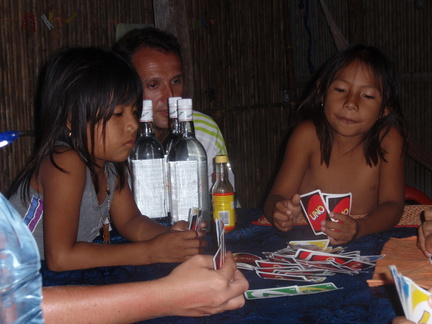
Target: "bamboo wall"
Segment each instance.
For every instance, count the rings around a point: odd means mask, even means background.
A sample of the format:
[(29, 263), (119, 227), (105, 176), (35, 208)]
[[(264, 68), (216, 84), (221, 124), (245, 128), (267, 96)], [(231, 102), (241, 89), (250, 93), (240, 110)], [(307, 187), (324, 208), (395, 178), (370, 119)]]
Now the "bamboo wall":
[[(119, 22), (126, 23), (153, 23), (153, 9), (151, 0), (131, 0), (127, 1), (107, 0), (100, 1), (84, 0), (69, 1), (55, 0), (2, 0), (0, 4), (0, 104), (0, 131), (11, 130), (21, 130), (34, 131), (33, 119), (34, 98), (39, 71), (41, 67), (52, 54), (62, 48), (76, 46), (96, 46), (110, 48), (115, 41), (116, 27)], [(0, 149), (0, 192), (5, 192), (25, 163), (31, 152), (33, 144), (34, 137), (30, 135), (21, 138), (7, 147)], [(51, 31), (40, 17), (44, 14), (48, 19), (52, 12), (52, 27)]]
[[(311, 75), (336, 49), (318, 0), (185, 0), (193, 63), (194, 80), (194, 107), (211, 115), (218, 121), (224, 134), (236, 178), (237, 192), (243, 207), (259, 206), (265, 196), (280, 162), (280, 158), (293, 117), (296, 99)], [(77, 45), (110, 47), (114, 41), (117, 23), (153, 23), (152, 0), (117, 1), (113, 0), (79, 0), (72, 2), (56, 0), (11, 0), (0, 2), (0, 55), (1, 59), (0, 102), (0, 130), (33, 130), (33, 97), (40, 65), (57, 49)], [(431, 117), (431, 28), (432, 5), (426, 1), (424, 9), (417, 9), (413, 0), (325, 0), (328, 8), (343, 35), (351, 42), (360, 41), (385, 48), (394, 59), (401, 82), (403, 108), (413, 137), (432, 152), (432, 143), (429, 128)], [(33, 137), (24, 137), (0, 151), (0, 191), (4, 192), (30, 154)], [(431, 173), (408, 159), (406, 173), (407, 182), (432, 196)], [(35, 31), (20, 28), (25, 11), (36, 16)], [(63, 23), (61, 27), (54, 18), (54, 28), (50, 32), (39, 16), (51, 13)], [(75, 12), (76, 16), (66, 23)]]

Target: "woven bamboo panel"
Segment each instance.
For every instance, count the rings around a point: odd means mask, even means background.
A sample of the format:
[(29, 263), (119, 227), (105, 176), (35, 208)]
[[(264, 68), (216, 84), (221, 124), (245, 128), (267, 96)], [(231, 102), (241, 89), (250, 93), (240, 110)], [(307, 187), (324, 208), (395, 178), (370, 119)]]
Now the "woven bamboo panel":
[(254, 107), (240, 107), (222, 111), (218, 115), (213, 116), (224, 131), (224, 135), (230, 156), (230, 163), (236, 178), (236, 193), (239, 201), (243, 207), (254, 207), (262, 205), (272, 185), (285, 150), (285, 146), (290, 127), (290, 119), (293, 113), (289, 106), (283, 104)]
[[(153, 23), (152, 0), (131, 0), (127, 1), (107, 0), (100, 1), (84, 0), (69, 1), (55, 0), (17, 0), (17, 1), (0, 1), (0, 65), (0, 131), (10, 130), (33, 131), (35, 127), (33, 123), (34, 97), (36, 89), (39, 70), (46, 60), (55, 52), (66, 47), (79, 46), (95, 46), (110, 48), (115, 40), (116, 26), (119, 22), (126, 23)], [(33, 136), (26, 136), (19, 139), (11, 145), (0, 150), (0, 192), (5, 192), (25, 163), (31, 152), (34, 140)], [(51, 19), (53, 27), (51, 31), (41, 17), (43, 15)]]

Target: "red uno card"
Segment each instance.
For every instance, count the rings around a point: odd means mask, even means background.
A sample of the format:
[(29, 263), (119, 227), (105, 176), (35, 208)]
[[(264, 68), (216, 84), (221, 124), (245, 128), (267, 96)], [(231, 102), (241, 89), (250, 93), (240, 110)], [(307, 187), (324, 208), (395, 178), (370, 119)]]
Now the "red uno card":
[(304, 194), (300, 196), (300, 202), (306, 217), (315, 235), (324, 234), (321, 230), (321, 222), (325, 220), (330, 220), (329, 216), (329, 212), (321, 191), (319, 189), (314, 191)]
[(347, 193), (345, 194), (326, 194), (325, 199), (328, 209), (332, 212), (347, 215), (349, 215), (351, 212), (352, 193)]

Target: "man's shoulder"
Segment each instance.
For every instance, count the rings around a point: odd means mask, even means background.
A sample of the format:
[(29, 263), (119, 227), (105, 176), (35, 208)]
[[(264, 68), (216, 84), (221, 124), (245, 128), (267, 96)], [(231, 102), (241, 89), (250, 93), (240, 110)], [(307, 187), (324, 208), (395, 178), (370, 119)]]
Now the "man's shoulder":
[(193, 118), (195, 126), (198, 123), (204, 123), (209, 125), (213, 125), (216, 127), (218, 127), (215, 121), (209, 116), (201, 112), (193, 110)]
[(209, 116), (199, 111), (194, 110), (192, 115), (194, 123), (195, 129), (195, 131), (200, 132), (220, 133), (220, 130), (218, 124)]

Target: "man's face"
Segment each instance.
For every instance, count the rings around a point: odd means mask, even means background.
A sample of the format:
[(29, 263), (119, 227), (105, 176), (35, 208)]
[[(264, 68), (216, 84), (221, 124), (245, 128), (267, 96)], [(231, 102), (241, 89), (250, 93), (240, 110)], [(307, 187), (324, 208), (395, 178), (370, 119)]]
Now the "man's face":
[(132, 57), (132, 63), (141, 79), (144, 91), (144, 99), (150, 99), (153, 103), (153, 117), (156, 134), (162, 130), (166, 130), (169, 128), (168, 113), (168, 98), (176, 96), (181, 97), (183, 92), (182, 71), (181, 60), (176, 54), (168, 54), (149, 48), (141, 48), (136, 51)]

